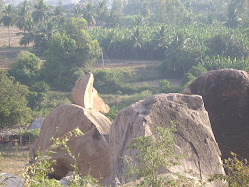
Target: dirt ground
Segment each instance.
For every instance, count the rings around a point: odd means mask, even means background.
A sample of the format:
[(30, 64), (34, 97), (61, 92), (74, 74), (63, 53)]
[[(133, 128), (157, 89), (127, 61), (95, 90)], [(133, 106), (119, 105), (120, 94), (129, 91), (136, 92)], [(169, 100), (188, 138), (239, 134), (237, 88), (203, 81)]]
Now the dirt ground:
[[(22, 37), (21, 35), (17, 36), (16, 34), (20, 32), (20, 31), (17, 27), (13, 26), (15, 27), (10, 27), (10, 41), (11, 47), (20, 47), (19, 42)], [(0, 45), (1, 49), (3, 47), (9, 47), (8, 29), (8, 27), (2, 26), (0, 26), (0, 27)]]

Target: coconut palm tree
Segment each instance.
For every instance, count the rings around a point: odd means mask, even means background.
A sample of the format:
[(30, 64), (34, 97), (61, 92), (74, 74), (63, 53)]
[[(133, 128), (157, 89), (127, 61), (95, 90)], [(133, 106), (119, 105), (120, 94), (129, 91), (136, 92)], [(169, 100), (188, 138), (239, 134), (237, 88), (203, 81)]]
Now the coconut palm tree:
[(20, 45), (24, 45), (25, 47), (30, 44), (30, 43), (34, 41), (36, 34), (36, 29), (34, 25), (34, 22), (32, 17), (28, 17), (24, 24), (24, 31), (26, 32), (21, 32), (17, 34), (19, 35), (23, 35), (23, 36), (20, 41), (19, 43)]
[(83, 12), (82, 8), (79, 4), (75, 6), (74, 6), (72, 10), (72, 13), (74, 17), (82, 17), (83, 16)]
[(14, 25), (13, 24), (14, 18), (14, 10), (13, 6), (9, 4), (10, 5), (5, 6), (4, 10), (2, 12), (4, 15), (1, 17), (0, 22), (1, 23), (5, 24), (3, 25), (5, 26), (9, 27), (8, 28), (9, 46), (10, 48), (10, 26)]
[(18, 17), (17, 17), (15, 25), (21, 30), (24, 29), (24, 33), (25, 31), (24, 27), (26, 20), (27, 22), (27, 18), (28, 20), (31, 14), (31, 12), (30, 3), (26, 0), (23, 3), (22, 1), (20, 8), (18, 10)]
[(84, 16), (83, 16), (86, 21), (87, 21), (88, 25), (88, 26), (93, 25), (97, 24), (96, 23), (94, 16), (94, 11), (92, 3), (88, 3), (84, 9)]
[(32, 14), (32, 16), (34, 20), (34, 22), (39, 23), (43, 22), (44, 24), (45, 22), (48, 17), (48, 6), (45, 1), (46, 0), (40, 0), (37, 2), (39, 3), (34, 6), (35, 10)]
[(97, 12), (96, 16), (97, 14), (97, 19), (101, 27), (103, 26), (103, 23), (106, 18), (108, 13), (107, 10), (106, 2), (103, 0), (99, 2), (98, 3), (96, 9), (96, 14)]

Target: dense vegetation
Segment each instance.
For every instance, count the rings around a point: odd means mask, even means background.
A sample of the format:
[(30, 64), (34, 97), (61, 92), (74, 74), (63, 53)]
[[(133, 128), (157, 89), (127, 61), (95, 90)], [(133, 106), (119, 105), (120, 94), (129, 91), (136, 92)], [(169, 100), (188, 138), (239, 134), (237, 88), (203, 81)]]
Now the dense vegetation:
[[(16, 81), (28, 87), (28, 91), (26, 94), (27, 106), (33, 110), (33, 116), (45, 114), (59, 103), (63, 102), (67, 99), (49, 90), (64, 91), (70, 91), (78, 77), (91, 70), (93, 64), (102, 54), (105, 59), (154, 60), (162, 61), (161, 65), (154, 65), (134, 70), (129, 69), (99, 70), (95, 72), (95, 86), (100, 94), (109, 94), (108, 98), (114, 98), (110, 103), (114, 107), (112, 111), (116, 111), (126, 106), (137, 99), (159, 92), (179, 92), (203, 72), (223, 68), (233, 68), (248, 71), (249, 33), (248, 27), (249, 21), (248, 0), (232, 0), (226, 1), (220, 0), (206, 1), (178, 0), (174, 1), (164, 0), (153, 1), (149, 0), (142, 1), (134, 0), (125, 1), (113, 0), (111, 7), (104, 1), (79, 1), (77, 5), (72, 5), (70, 9), (61, 3), (55, 6), (48, 5), (45, 0), (39, 0), (32, 4), (25, 0), (16, 6), (10, 4), (6, 5), (0, 0), (0, 22), (10, 30), (14, 25), (21, 30), (17, 35), (21, 35), (20, 45), (28, 47), (31, 43), (36, 54), (22, 51), (17, 57), (16, 61), (12, 63), (6, 75), (14, 77)], [(159, 80), (159, 88), (146, 84), (138, 86), (134, 83), (141, 81)], [(182, 79), (180, 88), (176, 88), (168, 82), (166, 78), (173, 78)], [(46, 60), (44, 64), (35, 55), (43, 56)], [(118, 95), (124, 96), (121, 100)], [(52, 98), (52, 102), (47, 101)]]

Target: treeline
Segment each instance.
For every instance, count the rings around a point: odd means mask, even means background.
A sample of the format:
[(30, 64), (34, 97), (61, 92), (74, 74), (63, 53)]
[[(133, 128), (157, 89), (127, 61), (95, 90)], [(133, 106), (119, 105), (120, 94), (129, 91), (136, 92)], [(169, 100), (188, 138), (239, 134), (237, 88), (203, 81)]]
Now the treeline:
[[(174, 77), (182, 78), (182, 89), (198, 76), (205, 71), (223, 68), (234, 68), (247, 71), (249, 66), (249, 37), (248, 0), (235, 0), (225, 1), (221, 0), (211, 1), (194, 1), (188, 0), (182, 1), (158, 0), (154, 1), (150, 0), (141, 1), (135, 0), (124, 1), (114, 0), (110, 8), (105, 1), (80, 1), (78, 5), (68, 6), (58, 5), (54, 7), (49, 5), (43, 0), (39, 0), (36, 5), (31, 5), (28, 1), (24, 1), (16, 7), (6, 5), (0, 0), (1, 16), (1, 23), (11, 29), (15, 24), (20, 30), (19, 35), (21, 35), (20, 45), (28, 46), (32, 43), (35, 51), (45, 57), (45, 61), (42, 65), (40, 59), (30, 52), (21, 52), (10, 66), (7, 72), (1, 74), (1, 87), (0, 98), (0, 114), (1, 118), (0, 127), (4, 125), (25, 123), (22, 119), (30, 119), (31, 108), (33, 113), (50, 109), (57, 105), (61, 101), (49, 90), (66, 91), (71, 91), (75, 81), (86, 72), (90, 71), (93, 64), (103, 51), (104, 58), (161, 60), (162, 64), (155, 68), (162, 78)], [(95, 85), (100, 93), (109, 94), (113, 93), (130, 94), (142, 93), (143, 91), (156, 92), (148, 87), (138, 88), (128, 85), (127, 78), (121, 76), (120, 72), (114, 73), (104, 70), (95, 73)], [(160, 81), (161, 91), (168, 92), (178, 90), (173, 88), (167, 81)], [(27, 109), (26, 117), (20, 117), (23, 112), (17, 112), (13, 106), (20, 106), (13, 101), (21, 102), (20, 109), (25, 105)], [(24, 99), (17, 100), (15, 93), (20, 92), (21, 96), (17, 96)], [(12, 95), (7, 93), (16, 88)], [(10, 100), (13, 105), (6, 105)], [(18, 91), (20, 85), (25, 85), (19, 89), (24, 91)], [(130, 73), (130, 79), (135, 77)], [(149, 70), (145, 72), (149, 75)], [(16, 121), (11, 119), (21, 119)]]

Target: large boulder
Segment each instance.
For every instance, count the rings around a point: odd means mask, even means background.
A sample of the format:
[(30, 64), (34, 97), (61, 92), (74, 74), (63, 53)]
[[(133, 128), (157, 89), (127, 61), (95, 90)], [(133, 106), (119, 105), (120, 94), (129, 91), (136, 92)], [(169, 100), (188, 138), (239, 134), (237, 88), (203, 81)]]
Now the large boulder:
[(224, 69), (222, 70), (211, 71), (203, 74), (190, 84), (187, 89), (185, 89), (183, 93), (190, 94), (197, 94), (202, 96), (204, 101), (206, 110), (208, 111), (211, 124), (214, 134), (220, 148), (223, 158), (231, 157), (230, 152), (234, 152), (247, 159), (249, 159), (249, 90), (249, 77), (248, 73), (239, 70), (229, 69)]
[(76, 81), (75, 86), (72, 91), (71, 97), (72, 103), (84, 107), (82, 108), (87, 108), (94, 109), (102, 113), (108, 113), (109, 111), (109, 106), (106, 104), (104, 102), (100, 96), (99, 98), (97, 91), (93, 86), (94, 78), (92, 73), (87, 73), (86, 75), (80, 78)]
[[(34, 158), (37, 151), (45, 153), (48, 149), (53, 151), (53, 153), (49, 155), (52, 160), (56, 160), (56, 164), (53, 166), (54, 170), (53, 177), (59, 179), (65, 176), (69, 171), (73, 171), (71, 164), (76, 164), (80, 174), (84, 176), (89, 174), (95, 178), (100, 179), (101, 184), (105, 184), (106, 180), (110, 175), (111, 171), (110, 158), (110, 152), (108, 143), (109, 131), (111, 123), (109, 119), (97, 111), (92, 109), (86, 109), (73, 104), (65, 104), (55, 109), (45, 118), (39, 135), (30, 151), (30, 157)], [(61, 147), (57, 147), (52, 144), (51, 138), (62, 138), (75, 130), (83, 132), (77, 136), (70, 136), (67, 145), (72, 153), (77, 159), (76, 163), (74, 159)]]
[[(112, 173), (109, 183), (113, 182), (116, 177), (120, 181), (126, 181), (125, 174), (127, 170), (127, 165), (123, 159), (126, 154), (131, 157), (133, 161), (135, 160), (136, 150), (127, 149), (133, 139), (142, 136), (146, 136), (153, 135), (152, 127), (156, 125), (168, 128), (171, 126), (171, 122), (175, 121), (177, 130), (174, 134), (174, 146), (176, 154), (184, 154), (180, 165), (165, 169), (164, 172), (174, 173), (179, 172), (183, 174), (191, 174), (198, 177), (203, 180), (209, 179), (211, 174), (217, 173), (224, 174), (223, 167), (218, 165), (221, 161), (219, 148), (217, 144), (210, 125), (208, 114), (205, 109), (201, 96), (190, 96), (179, 94), (159, 94), (135, 103), (124, 109), (117, 115), (111, 127), (109, 141), (111, 151)], [(215, 186), (217, 184), (211, 184)]]

